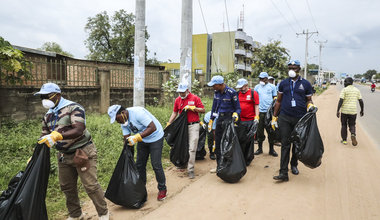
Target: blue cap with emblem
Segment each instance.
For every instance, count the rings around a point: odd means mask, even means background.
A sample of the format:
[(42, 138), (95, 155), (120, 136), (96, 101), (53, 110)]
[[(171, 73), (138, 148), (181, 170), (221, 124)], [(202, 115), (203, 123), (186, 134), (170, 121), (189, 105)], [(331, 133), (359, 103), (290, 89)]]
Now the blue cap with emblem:
[(295, 65), (300, 66), (300, 61), (298, 60), (290, 60), (288, 64), (289, 65)]
[(236, 88), (239, 89), (243, 87), (243, 86), (248, 84), (248, 81), (246, 79), (242, 78), (237, 81), (237, 84)]
[(46, 83), (44, 84), (43, 84), (39, 92), (38, 92), (33, 95), (41, 95), (53, 93), (61, 93), (61, 91), (58, 85), (54, 83)]
[(108, 110), (108, 114), (110, 118), (110, 122), (111, 124), (114, 123), (115, 119), (116, 121), (116, 115), (119, 110), (121, 107), (121, 105), (113, 105), (109, 107)]
[(185, 92), (188, 88), (188, 84), (180, 83), (176, 92)]
[(212, 86), (216, 84), (223, 84), (224, 82), (224, 78), (222, 76), (218, 75), (213, 77), (212, 77), (211, 81), (206, 85), (211, 86)]
[(262, 72), (259, 74), (259, 78), (268, 78), (269, 76), (267, 72)]

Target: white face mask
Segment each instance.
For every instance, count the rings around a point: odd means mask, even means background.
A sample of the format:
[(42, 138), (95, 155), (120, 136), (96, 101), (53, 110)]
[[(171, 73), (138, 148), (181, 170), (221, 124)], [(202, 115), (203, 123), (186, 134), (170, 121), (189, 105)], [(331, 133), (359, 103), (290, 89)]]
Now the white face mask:
[(123, 125), (123, 126), (127, 126), (129, 122), (127, 120)]
[(182, 98), (180, 99), (185, 99), (188, 95), (187, 93), (184, 97), (180, 96)]
[(296, 72), (292, 70), (288, 70), (290, 71), (288, 73), (289, 77), (293, 78), (296, 77)]
[(258, 83), (263, 86), (265, 85), (265, 82), (261, 81)]
[(47, 109), (55, 108), (53, 107), (55, 106), (54, 102), (48, 99), (43, 99), (42, 102), (43, 107)]

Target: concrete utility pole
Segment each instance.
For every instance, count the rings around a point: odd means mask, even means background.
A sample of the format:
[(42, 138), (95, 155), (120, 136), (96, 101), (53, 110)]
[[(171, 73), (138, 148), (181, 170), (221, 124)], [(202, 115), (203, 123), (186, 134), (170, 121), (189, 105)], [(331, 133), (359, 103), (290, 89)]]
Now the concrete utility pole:
[(192, 13), (192, 8), (193, 4), (192, 0), (182, 0), (182, 7), (181, 30), (181, 47), (180, 70), (180, 83), (184, 83), (188, 82), (189, 90), (191, 90), (191, 85), (192, 79), (191, 81), (192, 59), (192, 22), (193, 18)]
[(298, 35), (296, 36), (301, 35), (306, 35), (306, 39), (305, 54), (305, 63), (304, 74), (304, 78), (307, 79), (307, 67), (308, 51), (308, 41), (311, 36), (316, 33), (317, 34), (319, 33), (317, 32), (309, 32), (307, 29), (306, 32), (304, 31), (301, 33), (295, 33)]
[(319, 61), (318, 76), (318, 85), (321, 85), (322, 81), (320, 80), (322, 80), (321, 73), (322, 68), (321, 67), (321, 58), (322, 48), (324, 43), (327, 43), (327, 40), (323, 41), (316, 41), (314, 42), (319, 44)]
[(144, 97), (145, 77), (145, 0), (136, 0), (136, 8), (135, 17), (136, 15), (135, 24), (135, 37), (134, 60), (134, 81), (133, 102), (133, 106), (139, 106), (144, 107), (145, 103)]

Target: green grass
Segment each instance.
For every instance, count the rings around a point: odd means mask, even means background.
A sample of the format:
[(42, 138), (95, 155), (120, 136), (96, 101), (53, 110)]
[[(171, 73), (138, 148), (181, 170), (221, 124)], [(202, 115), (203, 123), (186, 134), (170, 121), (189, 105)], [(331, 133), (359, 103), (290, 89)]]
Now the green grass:
[[(5, 190), (11, 178), (18, 172), (25, 169), (27, 160), (33, 153), (33, 149), (40, 135), (41, 129), (41, 124), (40, 120), (28, 120), (18, 123), (11, 122), (3, 123), (0, 129), (0, 177), (0, 190)], [(87, 123), (87, 128), (90, 132), (97, 148), (98, 156), (98, 180), (105, 191), (121, 152), (123, 145), (122, 135), (120, 125), (116, 123), (110, 125), (108, 115), (104, 115), (92, 113), (87, 115), (86, 121)], [(51, 155), (51, 170), (48, 187), (46, 201), (49, 219), (62, 219), (66, 213), (65, 198), (59, 187), (57, 172), (58, 173), (56, 155), (57, 151), (52, 148)], [(173, 110), (173, 103), (167, 103), (163, 106), (147, 106), (147, 109), (159, 120), (164, 128)], [(163, 159), (163, 164), (164, 168), (171, 166), (169, 159), (169, 152), (170, 148), (164, 140)], [(79, 180), (78, 182), (79, 194), (82, 201), (89, 200)], [(211, 110), (212, 99), (208, 98), (201, 98), (207, 111)], [(150, 162), (148, 162), (148, 178), (154, 177)]]

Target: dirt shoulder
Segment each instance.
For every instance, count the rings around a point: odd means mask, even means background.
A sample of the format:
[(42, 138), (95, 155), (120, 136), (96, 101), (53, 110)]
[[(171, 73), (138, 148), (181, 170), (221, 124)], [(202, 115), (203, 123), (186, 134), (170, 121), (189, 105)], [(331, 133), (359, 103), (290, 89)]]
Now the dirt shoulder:
[[(277, 183), (271, 178), (278, 173), (280, 157), (274, 158), (268, 155), (268, 144), (264, 145), (264, 154), (256, 157), (241, 181), (235, 184), (229, 184), (224, 182), (214, 174), (207, 171), (214, 166), (215, 162), (208, 159), (196, 163), (197, 178), (190, 180), (173, 168), (166, 171), (169, 196), (164, 202), (156, 202), (156, 183), (154, 179), (147, 186), (149, 196), (148, 201), (141, 210), (129, 210), (109, 204), (113, 219), (136, 219), (140, 218), (149, 219), (252, 219), (380, 219), (380, 179), (378, 175), (380, 168), (380, 152), (359, 125), (357, 125), (358, 146), (340, 144), (340, 123), (335, 114), (338, 97), (338, 92), (334, 89), (330, 88), (314, 100), (319, 109), (318, 114), (318, 124), (325, 148), (322, 165), (315, 169), (306, 168), (301, 162), (299, 166), (300, 173), (297, 177), (289, 173), (290, 181), (285, 183)], [(87, 211), (94, 216), (94, 210), (91, 206)], [(277, 152), (280, 153), (280, 148), (276, 147)]]

